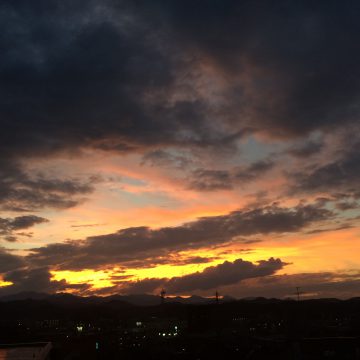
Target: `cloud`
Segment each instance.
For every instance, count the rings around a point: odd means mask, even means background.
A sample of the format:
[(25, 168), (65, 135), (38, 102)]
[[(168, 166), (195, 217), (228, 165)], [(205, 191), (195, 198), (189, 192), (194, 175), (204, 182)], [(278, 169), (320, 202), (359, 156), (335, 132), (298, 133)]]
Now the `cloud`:
[(289, 149), (289, 154), (290, 154), (295, 157), (302, 158), (308, 158), (308, 157), (319, 153), (324, 147), (324, 143), (320, 141), (309, 140), (304, 142), (299, 145), (294, 146)]
[(150, 164), (150, 166), (173, 167), (180, 169), (184, 169), (188, 167), (192, 163), (192, 159), (184, 154), (172, 154), (171, 152), (163, 150), (155, 150), (146, 153), (143, 157), (143, 164)]
[(237, 297), (257, 297), (257, 296), (281, 298), (291, 297), (296, 298), (296, 287), (300, 287), (301, 295), (302, 299), (311, 298), (342, 298), (344, 299), (358, 296), (360, 288), (360, 277), (358, 272), (314, 272), (294, 274), (273, 275), (246, 280), (241, 283), (241, 286), (227, 286), (222, 288), (222, 293), (230, 293)]
[(164, 265), (168, 264), (172, 266), (181, 266), (191, 264), (200, 264), (209, 263), (217, 259), (217, 257), (188, 256), (181, 255), (177, 253), (170, 253), (164, 254), (160, 251), (162, 255), (158, 255), (154, 254), (154, 256), (145, 258), (140, 257), (139, 259), (135, 259), (126, 261), (126, 266), (129, 268), (153, 268), (160, 265)]
[(139, 265), (156, 264), (156, 260), (180, 251), (209, 247), (228, 243), (232, 241), (244, 242), (243, 236), (249, 236), (259, 234), (283, 233), (299, 231), (314, 223), (326, 221), (334, 216), (332, 212), (318, 205), (299, 205), (293, 208), (284, 208), (275, 205), (266, 207), (240, 211), (236, 211), (220, 216), (206, 217), (175, 227), (165, 227), (157, 229), (152, 229), (148, 227), (135, 227), (122, 229), (117, 232), (105, 235), (93, 236), (81, 241), (68, 241), (64, 243), (55, 243), (32, 249), (30, 254), (27, 258), (30, 262), (39, 266), (51, 266), (61, 269), (81, 269), (130, 264), (135, 261)]
[(11, 218), (0, 218), (0, 235), (6, 240), (12, 242), (16, 241), (16, 237), (12, 235), (14, 231), (20, 230), (27, 229), (35, 225), (48, 222), (48, 220), (44, 218), (38, 216), (32, 215), (26, 215), (20, 216), (10, 219)]
[[(122, 152), (172, 145), (178, 146), (223, 147), (235, 142), (243, 129), (264, 132), (272, 136), (300, 136), (318, 129), (327, 129), (355, 122), (359, 114), (357, 106), (360, 90), (358, 83), (360, 52), (352, 39), (357, 39), (360, 31), (352, 2), (342, 5), (339, 12), (336, 3), (321, 1), (314, 7), (304, 3), (296, 6), (283, 0), (274, 5), (261, 0), (255, 3), (230, 0), (206, 3), (185, 1), (159, 1), (155, 3), (140, 1), (136, 7), (129, 1), (111, 2), (80, 1), (75, 5), (68, 1), (57, 1), (51, 6), (40, 0), (34, 0), (30, 6), (24, 1), (3, 1), (1, 7), (2, 59), (0, 68), (2, 93), (6, 94), (0, 108), (2, 122), (1, 153), (18, 157), (47, 156), (55, 152), (91, 147)], [(211, 93), (204, 79), (210, 79), (215, 88)]]
[[(234, 156), (239, 141), (252, 134), (260, 133), (272, 138), (296, 139), (305, 143), (289, 150), (294, 156), (303, 157), (314, 153), (321, 148), (320, 143), (305, 140), (315, 132), (330, 133), (349, 125), (358, 130), (359, 69), (360, 51), (353, 40), (359, 38), (360, 26), (354, 16), (354, 3), (342, 4), (340, 12), (335, 4), (319, 1), (315, 7), (304, 3), (295, 5), (281, 0), (275, 6), (261, 0), (254, 3), (226, 0), (221, 3), (215, 1), (205, 4), (179, 0), (150, 2), (140, 1), (136, 7), (129, 1), (113, 2), (80, 1), (75, 5), (69, 0), (55, 1), (51, 7), (42, 0), (33, 0), (31, 6), (24, 1), (13, 2), (6, 0), (1, 3), (0, 22), (2, 58), (0, 63), (1, 91), (5, 95), (0, 105), (0, 162), (7, 176), (0, 175), (0, 200), (6, 210), (26, 210), (45, 207), (68, 208), (76, 205), (93, 190), (93, 182), (66, 179), (23, 178), (25, 163), (31, 159), (78, 155), (85, 149), (145, 155), (144, 161), (159, 167), (172, 163), (178, 169), (188, 165), (190, 160), (175, 151), (210, 155), (214, 153)], [(231, 170), (198, 166), (185, 186), (197, 191), (228, 190), (258, 178), (275, 165), (267, 161)], [(316, 178), (337, 170), (337, 164), (329, 168), (319, 167)], [(315, 182), (310, 176), (302, 181), (299, 187), (310, 188)]]
[(357, 186), (360, 181), (360, 143), (356, 143), (343, 150), (339, 158), (333, 161), (315, 167), (316, 168), (304, 173), (299, 173), (291, 174), (291, 177), (295, 182), (294, 188), (298, 191), (307, 192), (331, 192), (335, 193), (344, 192), (353, 193), (353, 196), (357, 197)]
[(164, 287), (168, 294), (186, 294), (199, 290), (201, 291), (215, 289), (219, 287), (231, 284), (236, 284), (243, 280), (271, 275), (275, 273), (288, 264), (278, 259), (271, 258), (267, 260), (262, 260), (255, 263), (238, 259), (232, 262), (226, 261), (219, 265), (207, 267), (202, 271), (168, 279), (166, 278), (149, 278), (137, 281), (119, 281), (119, 288), (121, 292), (130, 293), (152, 293)]
[(199, 191), (207, 191), (226, 190), (231, 189), (237, 185), (241, 185), (245, 183), (259, 179), (274, 167), (275, 163), (268, 159), (264, 160), (258, 161), (246, 166), (241, 166), (228, 170), (218, 170), (198, 169), (193, 172), (189, 182), (189, 188)]
[(166, 279), (162, 279), (153, 278), (149, 279), (145, 279), (137, 281), (131, 282), (123, 282), (117, 289), (126, 294), (140, 294), (153, 293), (156, 291), (155, 290), (159, 289), (165, 285), (166, 281)]
[(353, 210), (359, 208), (359, 204), (357, 202), (353, 201), (344, 201), (336, 203), (336, 208), (342, 211), (351, 210)]
[(15, 293), (32, 291), (30, 292), (53, 293), (70, 289), (76, 289), (79, 291), (84, 291), (90, 287), (86, 284), (69, 284), (64, 280), (59, 281), (53, 280), (48, 267), (41, 267), (39, 268), (26, 268), (7, 272), (3, 277), (5, 281), (11, 282), (14, 284), (12, 285), (0, 288), (0, 294), (1, 296)]
[(0, 273), (5, 273), (5, 272), (14, 270), (24, 266), (25, 262), (23, 258), (23, 257), (11, 254), (9, 251), (3, 248), (0, 248)]
[[(281, 166), (281, 151), (296, 158), (296, 165), (289, 164), (290, 197), (323, 193), (337, 203), (334, 211), (354, 209), (359, 198), (360, 163), (359, 148), (360, 49), (355, 41), (360, 35), (357, 4), (353, 1), (342, 4), (325, 1), (294, 3), (282, 0), (276, 2), (227, 0), (206, 2), (185, 0), (130, 1), (56, 0), (50, 3), (44, 0), (3, 0), (0, 5), (0, 78), (0, 90), (3, 95), (0, 102), (0, 211), (34, 211), (46, 208), (65, 209), (78, 205), (95, 190), (97, 180), (93, 178), (78, 178), (72, 175), (50, 176), (38, 172), (51, 160), (108, 152), (122, 155), (132, 153), (151, 166), (163, 166), (182, 174), (184, 188), (195, 191), (233, 190), (261, 178)], [(218, 246), (258, 234), (277, 234), (302, 231), (316, 223), (323, 223), (336, 215), (323, 205), (315, 204), (286, 208), (276, 205), (251, 208), (220, 216), (202, 218), (179, 226), (154, 229), (144, 226), (122, 229), (113, 233), (38, 247), (26, 258), (32, 271), (34, 266), (41, 268), (78, 269), (131, 264), (151, 266), (177, 251)], [(12, 221), (4, 216), (1, 221), (4, 240), (16, 241)], [(264, 152), (264, 160), (240, 164), (246, 156), (238, 158), (240, 141), (251, 153), (250, 160)], [(345, 130), (351, 134), (338, 152), (325, 154)], [(277, 158), (270, 158), (268, 148), (274, 145), (280, 148)], [(39, 270), (46, 284), (46, 270)], [(308, 158), (321, 150), (321, 156)]]
[(233, 188), (233, 185), (230, 173), (225, 170), (211, 170), (199, 169), (193, 172), (192, 179), (189, 184), (189, 188), (200, 191), (228, 190)]
[(194, 290), (205, 290), (214, 289), (221, 286), (237, 283), (245, 279), (260, 277), (270, 275), (283, 268), (287, 264), (278, 259), (271, 258), (268, 260), (261, 260), (256, 264), (240, 259), (238, 259), (233, 262), (226, 261), (222, 264), (216, 266), (208, 267), (203, 271), (181, 277), (176, 277), (169, 280), (166, 284), (167, 290), (171, 293), (178, 293), (191, 292)]
[(92, 177), (84, 181), (74, 178), (67, 178), (63, 179), (55, 178), (50, 178), (40, 174), (29, 174), (21, 169), (21, 165), (10, 159), (1, 159), (0, 155), (0, 164), (1, 168), (0, 175), (0, 209), (14, 211), (28, 211), (46, 208), (60, 208), (60, 209), (72, 207), (78, 204), (82, 199), (82, 197), (92, 192), (94, 189), (93, 185), (98, 181), (98, 177)]
[(177, 1), (167, 6), (172, 15), (170, 21), (178, 32), (178, 37), (184, 47), (191, 50), (226, 74), (228, 82), (226, 103), (230, 113), (228, 117), (233, 118), (232, 124), (246, 123), (259, 130), (274, 136), (299, 136), (317, 129), (329, 130), (343, 123), (356, 123), (359, 114), (357, 104), (359, 97), (360, 86), (355, 75), (359, 73), (356, 64), (360, 57), (360, 52), (351, 39), (356, 39), (360, 31), (360, 27), (356, 20), (353, 1), (340, 7), (338, 3), (319, 1), (315, 7), (308, 3), (294, 4), (284, 1), (271, 4), (265, 1), (243, 2), (229, 0), (221, 3), (214, 1), (205, 5), (201, 2)]
[(5, 223), (9, 229), (13, 231), (16, 230), (26, 229), (35, 225), (35, 224), (39, 224), (43, 223), (48, 222), (48, 220), (44, 218), (34, 215), (26, 215), (24, 216), (19, 216), (12, 219), (2, 219)]

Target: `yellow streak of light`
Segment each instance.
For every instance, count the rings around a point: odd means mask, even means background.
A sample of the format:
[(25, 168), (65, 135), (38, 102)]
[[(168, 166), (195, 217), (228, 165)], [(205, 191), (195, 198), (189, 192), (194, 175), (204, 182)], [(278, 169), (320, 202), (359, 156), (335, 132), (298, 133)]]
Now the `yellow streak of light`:
[(52, 276), (52, 280), (60, 281), (65, 279), (69, 284), (90, 284), (94, 289), (98, 289), (106, 287), (113, 286), (113, 284), (111, 281), (111, 277), (114, 273), (113, 272), (103, 271), (102, 270), (98, 271), (91, 270), (73, 271), (69, 271), (51, 271)]
[(147, 268), (132, 270), (130, 269), (125, 272), (125, 274), (133, 275), (133, 280), (141, 280), (147, 278), (170, 278), (175, 277), (182, 276), (199, 271), (201, 271), (205, 268), (212, 265), (208, 263), (203, 264), (191, 264), (178, 266), (170, 265), (161, 265), (151, 268)]
[(13, 283), (11, 282), (0, 280), (0, 287), (4, 287), (13, 285)]
[[(52, 271), (53, 280), (59, 281), (64, 279), (70, 284), (82, 284), (86, 283), (91, 285), (93, 289), (99, 289), (115, 285), (111, 278), (116, 275), (125, 276), (124, 281), (133, 281), (142, 280), (148, 278), (170, 278), (183, 276), (197, 272), (202, 272), (205, 268), (218, 265), (226, 261), (234, 261), (240, 258), (246, 261), (250, 261), (255, 263), (260, 260), (266, 260), (275, 255), (283, 260), (287, 257), (297, 256), (299, 252), (299, 248), (291, 247), (264, 248), (253, 249), (250, 253), (242, 253), (233, 248), (233, 252), (225, 255), (220, 255), (214, 250), (206, 250), (195, 252), (182, 252), (178, 254), (180, 259), (185, 259), (189, 257), (200, 256), (206, 258), (215, 258), (211, 261), (198, 264), (173, 265), (169, 264), (146, 268), (138, 268), (134, 269), (130, 268), (121, 271), (115, 267), (110, 270), (97, 270), (67, 271)], [(218, 250), (219, 254), (223, 248)]]

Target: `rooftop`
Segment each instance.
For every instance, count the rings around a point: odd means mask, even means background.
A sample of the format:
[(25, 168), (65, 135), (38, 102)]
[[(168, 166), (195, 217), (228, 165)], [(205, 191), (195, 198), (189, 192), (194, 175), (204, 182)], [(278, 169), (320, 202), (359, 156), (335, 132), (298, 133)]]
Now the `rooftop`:
[(45, 360), (47, 357), (51, 349), (51, 343), (31, 343), (27, 344), (8, 344), (0, 345), (0, 360)]

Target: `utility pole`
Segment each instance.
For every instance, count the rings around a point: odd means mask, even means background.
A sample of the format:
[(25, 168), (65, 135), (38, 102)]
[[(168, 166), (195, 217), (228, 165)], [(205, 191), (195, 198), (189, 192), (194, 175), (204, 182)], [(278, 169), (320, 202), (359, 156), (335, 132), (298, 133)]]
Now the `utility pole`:
[(160, 294), (161, 298), (161, 304), (164, 304), (165, 300), (165, 297), (166, 293), (165, 289), (162, 289)]
[(296, 287), (296, 290), (297, 300), (300, 301), (300, 297), (301, 293), (300, 291), (300, 287)]
[(219, 294), (217, 290), (216, 291), (215, 296), (216, 304), (219, 304)]

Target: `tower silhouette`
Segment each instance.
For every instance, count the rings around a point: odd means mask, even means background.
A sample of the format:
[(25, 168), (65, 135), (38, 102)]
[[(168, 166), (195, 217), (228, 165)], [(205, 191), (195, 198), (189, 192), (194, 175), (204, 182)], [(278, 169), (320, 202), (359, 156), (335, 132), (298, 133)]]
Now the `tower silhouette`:
[(164, 288), (161, 290), (160, 297), (161, 295), (161, 303), (164, 304), (165, 300), (165, 298), (166, 292)]

